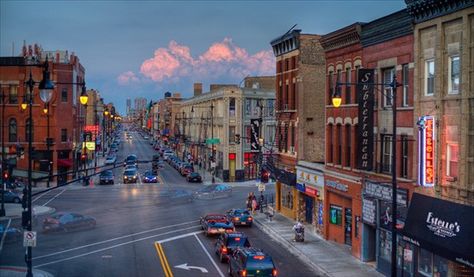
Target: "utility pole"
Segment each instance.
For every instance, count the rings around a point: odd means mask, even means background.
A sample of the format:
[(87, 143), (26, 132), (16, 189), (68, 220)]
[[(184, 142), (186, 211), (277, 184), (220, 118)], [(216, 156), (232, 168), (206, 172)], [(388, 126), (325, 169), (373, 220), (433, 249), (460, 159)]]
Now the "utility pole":
[(46, 142), (48, 157), (48, 169), (49, 175), (47, 181), (47, 186), (49, 189), (50, 185), (51, 178), (52, 172), (52, 156), (50, 152), (50, 141), (51, 143), (50, 136), (50, 120), (49, 115), (50, 111), (49, 107), (49, 103), (47, 103), (46, 106), (46, 110), (47, 110), (46, 114), (47, 118), (47, 135)]
[(4, 172), (6, 168), (5, 160), (5, 156), (4, 139), (5, 141), (4, 134), (4, 130), (5, 126), (4, 121), (5, 99), (3, 89), (0, 92), (1, 93), (2, 107), (2, 113), (1, 118), (2, 116), (1, 137), (2, 141), (1, 142), (2, 151), (1, 156), (2, 179), (2, 199), (1, 203), (0, 216), (4, 216), (6, 215), (5, 204), (4, 206), (5, 201), (4, 196), (6, 188), (6, 180), (4, 174)]
[[(215, 183), (215, 173), (216, 169), (215, 154), (215, 145), (213, 144), (211, 144), (212, 147), (211, 165), (215, 165), (214, 166), (212, 170), (212, 183)], [(213, 102), (211, 102), (211, 107), (210, 105), (211, 111), (211, 137), (213, 141), (214, 139), (214, 116), (213, 112), (214, 108)]]

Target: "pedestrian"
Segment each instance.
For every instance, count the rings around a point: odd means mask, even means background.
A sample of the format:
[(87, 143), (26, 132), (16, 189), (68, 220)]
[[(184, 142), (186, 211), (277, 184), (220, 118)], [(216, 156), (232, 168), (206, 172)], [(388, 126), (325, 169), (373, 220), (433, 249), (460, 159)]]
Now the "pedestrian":
[(252, 207), (252, 200), (251, 193), (248, 193), (247, 200), (246, 199), (246, 204), (247, 210), (249, 210), (250, 211)]
[(255, 215), (255, 212), (257, 208), (257, 202), (255, 196), (253, 199), (252, 197), (251, 204), (252, 214)]

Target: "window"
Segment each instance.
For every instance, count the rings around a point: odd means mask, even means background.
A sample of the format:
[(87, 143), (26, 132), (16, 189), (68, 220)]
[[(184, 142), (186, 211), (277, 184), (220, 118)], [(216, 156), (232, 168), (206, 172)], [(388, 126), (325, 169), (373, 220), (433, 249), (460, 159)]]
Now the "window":
[(274, 116), (275, 109), (274, 104), (275, 101), (273, 100), (267, 100), (267, 115), (272, 117), (273, 116)]
[(392, 244), (391, 239), (392, 241), (392, 235), (390, 231), (386, 231), (382, 229), (379, 229), (379, 257), (384, 260), (387, 261), (391, 261), (391, 252)]
[(291, 186), (289, 186), (282, 184), (281, 188), (282, 192), (281, 191), (282, 199), (282, 206), (291, 209), (293, 208), (293, 190)]
[(425, 63), (425, 95), (430, 96), (434, 94), (435, 76), (435, 64), (434, 60), (427, 60)]
[(342, 208), (339, 206), (334, 205), (330, 205), (330, 223), (333, 224), (342, 226)]
[(327, 133), (329, 146), (328, 153), (328, 163), (333, 163), (333, 125), (331, 124), (329, 125), (328, 126), (328, 131)]
[(294, 110), (296, 110), (296, 82), (293, 82), (292, 87), (292, 95), (291, 93), (292, 100), (291, 98), (292, 102), (291, 109)]
[(278, 94), (278, 108), (279, 110), (283, 110), (283, 88), (280, 84)]
[(17, 123), (16, 119), (13, 118), (9, 120), (9, 142), (17, 142), (18, 138), (17, 137)]
[(8, 97), (8, 103), (11, 104), (18, 104), (18, 86), (16, 85), (10, 85), (10, 89)]
[(295, 152), (295, 141), (296, 133), (296, 129), (294, 125), (292, 125), (291, 128), (291, 142), (290, 144), (292, 152)]
[(236, 127), (234, 126), (229, 126), (229, 144), (234, 144), (235, 142), (235, 135)]
[[(27, 119), (25, 125), (25, 137), (26, 141), (29, 141), (30, 139), (30, 134), (31, 136), (31, 140), (34, 141), (34, 122), (33, 122), (29, 119)], [(31, 126), (31, 135), (30, 132), (30, 124), (33, 123)]]
[(408, 176), (408, 139), (406, 135), (402, 135), (401, 138), (401, 149), (402, 147), (401, 154), (401, 177), (407, 178)]
[(63, 102), (67, 102), (68, 100), (68, 92), (66, 88), (63, 88), (61, 92), (61, 101)]
[(391, 173), (392, 150), (392, 135), (382, 135), (382, 163), (381, 167), (382, 172), (387, 173)]
[(392, 106), (393, 90), (392, 86), (390, 85), (393, 80), (394, 75), (395, 73), (395, 69), (393, 68), (382, 69), (382, 75), (383, 81), (382, 79), (383, 87), (383, 97), (384, 101), (383, 103), (384, 107), (388, 107)]
[(284, 137), (283, 144), (284, 142), (283, 148), (284, 146), (284, 150), (287, 154), (288, 150), (288, 134), (289, 128), (288, 124), (285, 124), (284, 131)]
[(409, 68), (408, 64), (403, 64), (402, 67), (402, 87), (403, 85), (402, 105), (403, 107), (407, 107), (409, 105), (408, 101), (409, 87)]
[(458, 154), (459, 149), (457, 144), (453, 144), (449, 143), (447, 145), (447, 165), (446, 175), (452, 177), (458, 177), (458, 170), (459, 152)]
[(351, 78), (351, 70), (352, 69), (348, 68), (346, 70), (346, 87), (345, 91), (346, 101), (345, 99), (346, 104), (350, 104), (351, 102), (351, 84), (350, 86)]
[(337, 69), (336, 84), (337, 95), (341, 96), (342, 85), (340, 84), (342, 79), (342, 70), (339, 69), (338, 71)]
[(449, 82), (449, 89), (448, 93), (452, 94), (456, 94), (459, 93), (460, 79), (460, 58), (457, 54), (456, 56), (452, 56), (448, 59), (450, 59), (448, 70)]
[(245, 99), (245, 115), (248, 116), (251, 114), (251, 99)]
[(235, 98), (230, 98), (229, 105), (229, 116), (231, 117), (235, 117)]
[(422, 275), (431, 277), (432, 276), (440, 277), (444, 277), (448, 276), (448, 264), (445, 259), (435, 255), (428, 251), (424, 249), (420, 248), (418, 255), (418, 272)]
[(67, 129), (61, 129), (61, 142), (67, 142)]
[(334, 92), (333, 81), (333, 71), (330, 71), (328, 77), (328, 85), (329, 89), (328, 94), (328, 105), (332, 104), (331, 103)]
[(336, 126), (337, 136), (337, 157), (335, 163), (339, 165), (341, 165), (342, 151), (342, 127), (340, 124)]
[(345, 125), (345, 133), (346, 137), (345, 142), (345, 166), (350, 167), (351, 165), (351, 126), (349, 125)]

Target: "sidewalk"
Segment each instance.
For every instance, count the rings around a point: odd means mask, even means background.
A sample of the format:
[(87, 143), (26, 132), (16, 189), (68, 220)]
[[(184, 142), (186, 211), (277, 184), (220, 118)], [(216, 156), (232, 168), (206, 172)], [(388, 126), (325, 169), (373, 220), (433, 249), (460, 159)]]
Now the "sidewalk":
[[(0, 277), (18, 277), (22, 276), (22, 277), (26, 275), (27, 270), (25, 267), (9, 266), (0, 266)], [(45, 271), (40, 270), (33, 268), (32, 272), (34, 277), (38, 277), (42, 276), (46, 277), (50, 277), (55, 276)]]
[[(21, 204), (7, 203), (5, 203), (5, 208), (6, 216), (4, 217), (0, 217), (0, 219), (11, 219), (21, 217), (21, 216), (23, 209)], [(55, 212), (55, 209), (47, 206), (34, 206), (32, 207), (33, 215), (36, 216), (50, 214)]]
[(358, 260), (350, 254), (348, 250), (338, 244), (325, 240), (314, 233), (309, 228), (305, 228), (305, 242), (294, 242), (294, 232), (292, 228), (295, 223), (289, 219), (277, 213), (275, 213), (271, 222), (264, 213), (257, 212), (254, 218), (254, 222), (257, 227), (274, 239), (293, 255), (299, 258), (314, 270), (318, 276), (333, 276), (337, 277), (354, 276), (358, 276), (362, 277), (369, 276), (384, 276), (372, 267)]
[[(257, 182), (257, 180), (250, 180), (239, 182), (224, 182), (218, 177), (214, 177), (215, 181), (215, 183), (224, 183), (234, 187), (242, 186), (243, 187), (256, 186)], [(212, 183), (212, 177), (211, 173), (203, 168), (201, 169), (200, 170), (198, 166), (194, 166), (194, 170), (200, 174), (202, 176), (203, 180), (203, 184), (208, 185)], [(265, 184), (268, 185), (266, 186), (275, 184), (275, 182), (269, 182)]]

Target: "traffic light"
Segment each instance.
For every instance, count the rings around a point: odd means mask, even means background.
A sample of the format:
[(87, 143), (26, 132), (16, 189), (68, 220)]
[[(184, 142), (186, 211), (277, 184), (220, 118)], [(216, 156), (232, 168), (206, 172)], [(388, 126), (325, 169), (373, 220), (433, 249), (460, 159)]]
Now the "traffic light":
[(8, 180), (9, 176), (9, 175), (8, 171), (4, 171), (3, 174), (3, 178), (4, 180)]
[(270, 172), (266, 171), (267, 170), (262, 170), (261, 175), (261, 182), (263, 183), (267, 183), (269, 182)]
[(87, 156), (86, 154), (82, 154), (81, 156), (81, 160), (84, 161), (86, 160)]
[(236, 144), (240, 144), (240, 138), (241, 138), (239, 134), (236, 134), (235, 137), (235, 142)]

